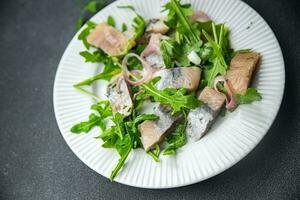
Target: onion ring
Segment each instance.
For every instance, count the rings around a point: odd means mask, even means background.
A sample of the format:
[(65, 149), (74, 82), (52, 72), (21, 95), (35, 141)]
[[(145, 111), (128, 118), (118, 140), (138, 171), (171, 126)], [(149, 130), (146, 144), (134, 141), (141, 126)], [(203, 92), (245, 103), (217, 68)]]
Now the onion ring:
[[(123, 74), (125, 79), (129, 84), (134, 86), (138, 86), (144, 83), (149, 81), (152, 77), (153, 71), (152, 67), (145, 61), (136, 54), (132, 53), (128, 53), (124, 58), (122, 62), (122, 66)], [(132, 57), (136, 57), (142, 64), (144, 68), (143, 67), (143, 71), (138, 70), (134, 70), (132, 71), (134, 72), (130, 73), (127, 67), (129, 57), (130, 58)], [(130, 76), (137, 74), (137, 73), (142, 75), (142, 79), (141, 79), (134, 81), (130, 79)]]
[[(237, 105), (236, 99), (235, 96), (234, 89), (230, 81), (223, 76), (217, 76), (214, 81), (214, 89), (218, 92), (223, 94), (226, 98), (226, 109), (231, 112), (234, 110)], [(220, 82), (224, 82), (224, 86), (227, 91), (228, 95), (223, 93), (218, 90), (217, 85)], [(228, 97), (229, 95), (229, 99)]]

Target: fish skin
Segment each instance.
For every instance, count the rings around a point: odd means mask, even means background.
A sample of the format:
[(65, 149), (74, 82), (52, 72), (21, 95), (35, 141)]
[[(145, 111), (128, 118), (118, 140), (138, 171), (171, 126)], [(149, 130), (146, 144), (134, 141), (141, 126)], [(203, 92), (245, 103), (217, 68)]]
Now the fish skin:
[(260, 59), (260, 54), (255, 52), (247, 52), (245, 53), (239, 53), (231, 60), (230, 67), (226, 75), (226, 77), (231, 83), (233, 87), (235, 93), (243, 95), (245, 94), (249, 85), (251, 81), (252, 76)]
[(141, 137), (140, 138), (144, 148), (147, 151), (154, 147), (155, 145), (160, 143), (174, 128), (174, 126), (175, 122), (179, 120), (181, 117), (181, 115), (177, 115), (173, 116), (171, 115), (172, 111), (172, 109), (166, 106), (159, 105), (159, 106), (155, 108), (154, 113), (154, 114), (159, 116), (160, 118), (156, 120), (150, 121), (152, 120), (147, 120), (142, 123), (138, 126), (139, 132), (141, 133)]
[(127, 37), (121, 32), (115, 28), (111, 26), (110, 26), (106, 23), (101, 23), (96, 26), (96, 27), (89, 35), (87, 38), (88, 43), (89, 43), (94, 46), (101, 49), (106, 53), (111, 56), (117, 56), (121, 54), (124, 52), (128, 44), (128, 37)]
[(200, 100), (205, 104), (200, 107), (192, 110), (191, 110), (188, 115), (187, 120), (187, 125), (186, 132), (190, 141), (197, 141), (202, 138), (209, 129), (214, 122), (214, 121), (225, 102), (225, 96), (216, 91), (212, 88), (206, 86), (200, 94), (198, 98)]
[(107, 88), (107, 96), (110, 103), (112, 107), (112, 111), (114, 114), (118, 112), (124, 115), (125, 117), (130, 115), (133, 107), (133, 103), (131, 98), (131, 94), (128, 86), (123, 76), (119, 76), (114, 79), (110, 83)]
[(158, 71), (153, 75), (155, 76), (159, 76), (162, 78), (156, 83), (156, 87), (161, 90), (167, 88), (174, 88), (178, 89), (185, 88), (189, 91), (195, 91), (198, 87), (200, 81), (201, 73), (201, 69), (198, 67), (178, 67), (174, 68), (168, 69), (163, 69)]

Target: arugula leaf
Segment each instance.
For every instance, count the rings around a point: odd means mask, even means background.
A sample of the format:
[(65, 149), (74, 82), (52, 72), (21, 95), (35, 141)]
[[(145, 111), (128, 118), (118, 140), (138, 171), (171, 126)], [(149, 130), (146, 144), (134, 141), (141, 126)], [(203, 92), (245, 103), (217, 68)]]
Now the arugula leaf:
[(114, 147), (119, 152), (120, 158), (117, 164), (113, 170), (110, 177), (111, 182), (118, 173), (124, 164), (129, 154), (134, 147), (135, 149), (140, 142), (139, 138), (137, 126), (141, 123), (146, 120), (154, 120), (158, 118), (158, 116), (150, 114), (143, 114), (131, 120), (124, 122), (124, 117), (122, 114), (116, 113), (113, 119), (115, 126), (113, 126), (109, 129), (102, 133), (99, 137), (102, 138), (105, 142), (102, 147), (110, 148)]
[(201, 41), (200, 38), (200, 34), (196, 26), (193, 26), (190, 22), (188, 17), (192, 15), (193, 11), (190, 4), (186, 4), (182, 5), (179, 0), (172, 0), (164, 6), (164, 10), (162, 11), (168, 11), (168, 19), (166, 23), (169, 27), (174, 29), (177, 28), (177, 34), (180, 34), (176, 37), (183, 38), (190, 43), (196, 43)]
[(131, 136), (127, 134), (124, 138), (124, 140), (117, 140), (116, 144), (115, 146), (120, 156), (118, 163), (112, 171), (110, 176), (110, 180), (112, 181), (118, 173), (123, 166), (126, 160), (132, 149), (132, 142), (130, 137)]
[(134, 39), (134, 40), (138, 38), (143, 35), (146, 25), (146, 23), (143, 17), (139, 15), (137, 15), (133, 20), (132, 27), (134, 28), (135, 32), (132, 39)]
[(127, 133), (125, 128), (124, 117), (122, 114), (118, 113), (116, 113), (114, 117), (112, 119), (114, 126), (112, 126), (101, 133), (97, 138), (101, 138), (104, 142), (104, 143), (102, 146), (106, 148), (115, 148), (118, 141), (119, 140), (123, 141)]
[(83, 17), (81, 14), (77, 20), (76, 25), (76, 29), (77, 31), (82, 27), (83, 23)]
[(102, 119), (103, 120), (98, 123), (100, 124), (98, 124), (102, 131), (106, 130), (106, 125), (104, 121), (107, 118), (112, 116), (112, 108), (109, 102), (110, 101), (101, 101), (96, 104), (93, 104), (91, 107), (91, 109), (97, 111)]
[(175, 42), (169, 39), (166, 39), (160, 42), (160, 51), (164, 61), (165, 65), (167, 68), (171, 68), (174, 67), (175, 61), (174, 63), (175, 56), (175, 52), (174, 45), (175, 47)]
[(132, 51), (135, 53), (139, 55), (140, 54), (141, 54), (146, 47), (148, 45), (142, 44), (138, 44), (134, 50)]
[(92, 105), (91, 108), (93, 110), (97, 111), (102, 118), (104, 119), (108, 117), (111, 117), (112, 115), (112, 108), (109, 102), (110, 101), (102, 101)]
[(148, 83), (144, 84), (141, 86), (144, 90), (144, 93), (139, 94), (141, 95), (139, 96), (143, 98), (148, 97), (152, 97), (155, 101), (160, 103), (164, 105), (169, 105), (171, 106), (173, 110), (172, 114), (174, 114), (180, 111), (185, 108), (189, 109), (193, 109), (198, 107), (202, 104), (201, 103), (194, 95), (189, 95), (187, 94), (187, 90), (184, 88), (178, 90), (173, 88), (166, 88), (162, 90), (158, 90), (155, 86), (155, 84), (159, 79), (155, 78), (155, 79)]
[(81, 122), (75, 125), (71, 128), (71, 132), (77, 134), (83, 133), (81, 132), (88, 133), (93, 127), (97, 126), (102, 119), (98, 116), (94, 114), (92, 114), (89, 116), (89, 120), (84, 122)]
[(135, 12), (135, 9), (133, 5), (125, 5), (121, 6), (117, 6), (118, 8), (123, 9), (129, 9)]
[(190, 61), (187, 56), (193, 51), (198, 54), (202, 53), (206, 47), (201, 48), (202, 44), (202, 41), (195, 43), (186, 43), (180, 44), (176, 41), (172, 39), (166, 39), (160, 42), (160, 51), (164, 60), (165, 65), (170, 68), (170, 67), (174, 67), (175, 63), (180, 66), (185, 67), (191, 66)]
[(205, 43), (201, 49), (200, 48), (199, 54), (202, 61), (204, 63), (211, 57), (213, 53), (213, 49), (210, 43)]
[(107, 101), (101, 101), (91, 106), (91, 109), (97, 111), (99, 115), (93, 114), (95, 113), (90, 114), (89, 119), (88, 121), (78, 123), (71, 128), (71, 132), (77, 134), (84, 132), (84, 133), (88, 133), (93, 127), (98, 126), (103, 130), (105, 130), (106, 126), (105, 127), (104, 119), (108, 118), (108, 117), (112, 116), (112, 109), (110, 103)]
[(117, 132), (116, 130), (116, 132), (120, 139), (123, 140), (125, 129), (124, 122), (123, 124), (124, 115), (120, 114), (121, 113), (116, 113), (113, 119), (111, 120), (115, 123), (116, 127)]
[[(168, 11), (168, 18), (166, 22), (167, 25), (171, 28), (176, 28), (178, 23), (178, 21), (183, 20), (185, 24), (187, 20), (188, 21), (187, 17), (191, 16), (193, 14), (193, 10), (192, 9), (191, 4), (188, 4), (180, 5), (180, 2), (176, 0), (177, 1), (173, 1), (173, 0), (163, 6), (164, 8), (161, 12)], [(182, 18), (184, 19), (179, 19)]]
[(126, 23), (122, 23), (122, 32), (124, 32), (128, 30), (127, 24)]
[(136, 126), (144, 121), (149, 120), (154, 120), (159, 119), (159, 116), (158, 116), (154, 114), (142, 114), (140, 115), (135, 118), (134, 117), (133, 124)]
[(154, 160), (155, 162), (159, 162), (160, 160), (159, 161), (160, 148), (158, 144), (156, 144), (156, 148), (155, 151), (151, 150), (150, 150), (146, 153), (151, 156)]
[(141, 111), (143, 107), (145, 100), (146, 99), (140, 98), (138, 97), (140, 96), (137, 96), (134, 101), (134, 108), (132, 113), (133, 117), (135, 117), (140, 114)]
[(116, 141), (118, 140), (118, 137), (115, 132), (116, 127), (115, 126), (111, 127), (103, 131), (102, 134), (95, 138), (97, 139), (101, 139), (105, 142), (102, 145), (103, 148), (115, 148)]
[(213, 82), (216, 76), (217, 77), (219, 75), (225, 75), (226, 73), (226, 69), (222, 63), (216, 58), (212, 60), (213, 64), (212, 66), (207, 66), (206, 70), (204, 72), (204, 77), (206, 82), (208, 86), (212, 87), (213, 86)]
[(125, 55), (130, 51), (132, 47), (134, 47), (136, 43), (135, 40), (142, 36), (144, 33), (146, 27), (146, 23), (144, 19), (139, 15), (137, 15), (133, 20), (132, 26), (134, 29), (134, 33), (132, 37), (132, 38), (129, 39), (127, 46), (123, 53), (121, 53), (121, 55)]
[(89, 17), (90, 19), (90, 14), (88, 13), (95, 13), (100, 10), (105, 6), (108, 4), (107, 0), (92, 0), (94, 1), (89, 0), (84, 6), (79, 0), (78, 3), (78, 4), (81, 10), (80, 13), (80, 15), (76, 23), (76, 30), (79, 30), (87, 20)]
[(103, 58), (103, 56), (100, 51), (95, 51), (92, 53), (91, 53), (88, 51), (83, 51), (79, 53), (81, 56), (85, 58), (85, 62), (98, 63), (102, 62)]
[[(108, 128), (101, 133), (98, 137), (95, 138), (97, 139), (101, 139), (105, 142), (104, 143), (102, 146), (105, 148), (114, 148), (115, 146), (115, 144), (119, 137), (118, 136), (116, 133), (116, 126), (111, 126), (113, 127)], [(107, 143), (109, 143), (108, 147), (107, 144)]]
[(78, 83), (73, 86), (75, 87), (86, 86), (91, 85), (94, 81), (99, 80), (107, 80), (107, 81), (111, 80), (112, 77), (120, 73), (121, 73), (121, 69), (118, 65), (114, 64), (113, 60), (111, 59), (110, 59), (106, 61), (105, 66), (102, 72), (92, 77)]
[[(83, 89), (79, 88), (80, 86), (91, 85), (94, 81), (99, 80), (105, 80), (110, 81), (112, 77), (122, 72), (118, 62), (115, 62), (115, 58), (111, 57), (108, 56), (105, 52), (100, 49), (96, 49), (98, 50), (92, 53), (91, 53), (87, 51), (80, 52), (80, 55), (84, 57), (85, 58), (85, 62), (99, 63), (103, 63), (105, 65), (103, 71), (100, 73), (92, 77), (78, 83), (74, 84), (74, 87), (82, 91)], [(87, 91), (83, 91), (83, 92), (87, 93)]]
[(224, 31), (225, 27), (223, 23), (221, 26), (219, 36), (217, 34), (216, 28), (214, 24), (212, 22), (212, 27), (213, 31), (214, 39), (204, 30), (202, 31), (204, 35), (212, 47), (213, 51), (213, 53), (210, 59), (212, 63), (212, 67), (207, 70), (204, 71), (205, 82), (206, 80), (208, 85), (208, 86), (212, 86), (214, 80), (216, 76), (221, 75), (225, 75), (228, 68), (228, 67), (225, 61), (223, 49), (223, 43), (225, 35), (224, 36), (225, 32)]
[(181, 123), (177, 125), (176, 129), (174, 133), (170, 135), (171, 136), (167, 138), (168, 146), (164, 151), (163, 154), (166, 155), (171, 155), (175, 154), (177, 149), (185, 145), (187, 140), (186, 138), (186, 134), (185, 129), (186, 131), (187, 122), (186, 122), (183, 124)]
[(132, 37), (132, 38), (129, 39), (127, 46), (124, 51), (124, 52), (121, 53), (121, 56), (125, 55), (130, 51), (132, 47), (134, 47), (136, 43), (135, 40), (142, 36), (144, 34), (146, 26), (146, 23), (143, 17), (136, 12), (133, 6), (129, 5), (125, 6), (118, 6), (119, 8), (123, 8), (132, 10), (136, 14), (136, 18), (135, 16), (132, 23), (133, 30), (134, 28), (134, 33)]
[[(123, 166), (125, 162), (133, 147), (134, 142), (131, 137), (125, 129), (124, 130), (125, 125), (123, 122), (123, 117), (121, 114), (117, 113), (114, 118), (115, 126), (113, 126), (102, 133), (98, 138), (101, 138), (104, 142), (103, 146), (101, 147), (108, 148), (116, 148), (120, 156), (120, 158), (117, 164), (112, 171), (110, 176), (110, 180), (112, 181), (118, 173)], [(118, 136), (121, 134), (122, 138)]]
[(190, 22), (189, 17), (194, 13), (190, 4), (186, 4), (182, 5), (179, 0), (172, 0), (164, 6), (164, 11), (168, 11), (168, 19), (166, 23), (170, 28), (175, 30), (175, 38), (162, 41), (160, 48), (166, 66), (170, 65), (171, 67), (174, 66), (174, 62), (175, 60), (177, 65), (185, 67), (190, 66), (190, 61), (187, 56), (193, 51), (198, 54), (201, 52), (201, 47), (203, 43), (200, 37), (201, 33), (198, 24)]
[(87, 21), (86, 26), (86, 28), (82, 30), (82, 31), (78, 36), (78, 40), (81, 40), (86, 48), (87, 49), (89, 49), (91, 45), (87, 42), (87, 38), (91, 31), (96, 27), (96, 23), (89, 21)]
[(239, 105), (244, 104), (249, 104), (255, 101), (260, 101), (262, 98), (261, 94), (254, 88), (248, 88), (245, 94), (246, 95), (242, 95), (238, 94), (236, 95), (237, 101)]
[(87, 3), (85, 7), (85, 11), (86, 10), (90, 12), (93, 13), (97, 11), (97, 3), (99, 2), (95, 1), (91, 1)]
[(107, 24), (113, 27), (115, 27), (116, 23), (115, 25), (115, 21), (113, 17), (112, 16), (108, 16), (107, 20)]

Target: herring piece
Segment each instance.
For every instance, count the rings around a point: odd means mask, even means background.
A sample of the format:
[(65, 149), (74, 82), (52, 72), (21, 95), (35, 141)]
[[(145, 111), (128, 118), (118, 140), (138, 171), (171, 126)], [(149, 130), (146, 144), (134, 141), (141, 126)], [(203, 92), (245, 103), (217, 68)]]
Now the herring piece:
[(191, 139), (193, 141), (198, 141), (208, 130), (211, 126), (213, 122), (215, 117), (215, 113), (208, 105), (204, 104), (202, 107), (198, 108), (195, 109), (189, 112), (187, 119), (188, 123), (187, 122), (186, 132), (190, 140)]
[(150, 40), (147, 46), (141, 54), (141, 57), (147, 61), (154, 69), (159, 69), (166, 68), (163, 58), (160, 51), (160, 43), (164, 36), (158, 33), (152, 33), (151, 36)]
[(200, 81), (201, 73), (201, 69), (198, 67), (175, 67), (177, 68), (166, 69), (160, 70), (155, 73), (154, 76), (159, 76), (162, 78), (156, 83), (156, 87), (161, 90), (165, 88), (174, 88), (178, 89), (185, 88), (189, 91), (195, 91), (198, 87)]
[(179, 120), (181, 116), (178, 115), (174, 116), (171, 115), (172, 111), (169, 107), (160, 105), (154, 110), (154, 114), (159, 116), (160, 118), (156, 120), (152, 121), (149, 120), (145, 121), (138, 126), (141, 136), (141, 138), (140, 138), (145, 150), (147, 151), (154, 147), (155, 145), (160, 143), (167, 135), (169, 132), (173, 130), (173, 126), (177, 120)]
[(121, 54), (126, 50), (128, 43), (128, 38), (122, 33), (115, 28), (105, 23), (100, 23), (90, 34), (87, 38), (88, 43), (89, 43), (94, 46), (101, 49), (106, 53), (111, 56), (117, 56)]
[(119, 76), (114, 79), (110, 83), (107, 88), (107, 96), (110, 103), (112, 107), (112, 112), (115, 113), (119, 112), (125, 116), (129, 116), (131, 113), (133, 105), (130, 92), (127, 84), (123, 76)]
[(260, 54), (253, 52), (248, 52), (246, 53), (238, 53), (232, 60), (230, 64), (230, 70), (227, 72), (226, 77), (231, 83), (233, 87), (235, 93), (237, 93), (243, 95), (245, 94), (250, 83), (252, 75), (255, 70), (260, 58)]
[(212, 88), (208, 87), (205, 87), (203, 91), (201, 93), (199, 97), (199, 101), (200, 99), (204, 104), (203, 106), (190, 111), (187, 118), (187, 125), (186, 132), (189, 137), (190, 140), (195, 141), (199, 140), (209, 129), (213, 123), (225, 101), (225, 96), (216, 91)]
[(226, 98), (225, 97), (223, 94), (218, 92), (212, 88), (208, 87), (205, 87), (201, 93), (198, 99), (202, 101), (204, 103), (208, 105), (214, 112), (218, 112), (224, 104)]
[(164, 18), (159, 18), (161, 19), (152, 19), (150, 20), (148, 26), (147, 24), (146, 32), (157, 33), (163, 34), (163, 35), (167, 33), (169, 31), (169, 27), (164, 23)]
[(165, 64), (163, 58), (159, 53), (155, 52), (154, 52), (150, 54), (146, 57), (145, 58), (146, 61), (151, 64), (151, 66), (155, 69), (161, 69), (165, 68)]

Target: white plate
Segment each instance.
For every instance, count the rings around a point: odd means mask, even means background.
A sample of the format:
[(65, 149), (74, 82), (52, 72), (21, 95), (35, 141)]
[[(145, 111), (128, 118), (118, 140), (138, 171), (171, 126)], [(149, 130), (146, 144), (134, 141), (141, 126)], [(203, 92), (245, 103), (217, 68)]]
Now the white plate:
[[(218, 174), (232, 166), (248, 154), (258, 143), (267, 132), (271, 125), (279, 109), (283, 94), (285, 81), (285, 74), (284, 63), (280, 47), (271, 29), (260, 15), (250, 7), (241, 1), (235, 0), (189, 0), (195, 10), (204, 10), (215, 22), (225, 22), (230, 29), (232, 46), (236, 49), (250, 48), (262, 54), (262, 61), (253, 83), (262, 95), (263, 100), (249, 105), (240, 106), (235, 112), (218, 119), (216, 123), (206, 136), (198, 142), (184, 146), (176, 156), (161, 156), (161, 163), (156, 163), (141, 149), (133, 151), (127, 161), (125, 166), (116, 177), (114, 181), (133, 186), (147, 188), (168, 188), (182, 186), (198, 182)], [(57, 70), (54, 88), (54, 106), (56, 118), (61, 132), (67, 143), (76, 155), (88, 166), (103, 176), (108, 177), (119, 158), (117, 153), (113, 150), (101, 148), (101, 141), (92, 138), (99, 134), (97, 129), (93, 129), (90, 134), (74, 135), (69, 130), (74, 123), (86, 120), (90, 112), (90, 105), (94, 103), (92, 99), (75, 90), (72, 85), (99, 72), (99, 66), (94, 64), (86, 64), (79, 54), (84, 48), (76, 34), (65, 51)], [(116, 20), (118, 27), (124, 22), (130, 25), (134, 14), (128, 10), (118, 9), (117, 5), (133, 4), (140, 14), (147, 19), (160, 16), (161, 6), (168, 1), (154, 0), (121, 0), (111, 4), (94, 16), (91, 20), (98, 23), (106, 20), (107, 16), (112, 15)], [(100, 83), (91, 89), (104, 98), (105, 82), (99, 81)]]

